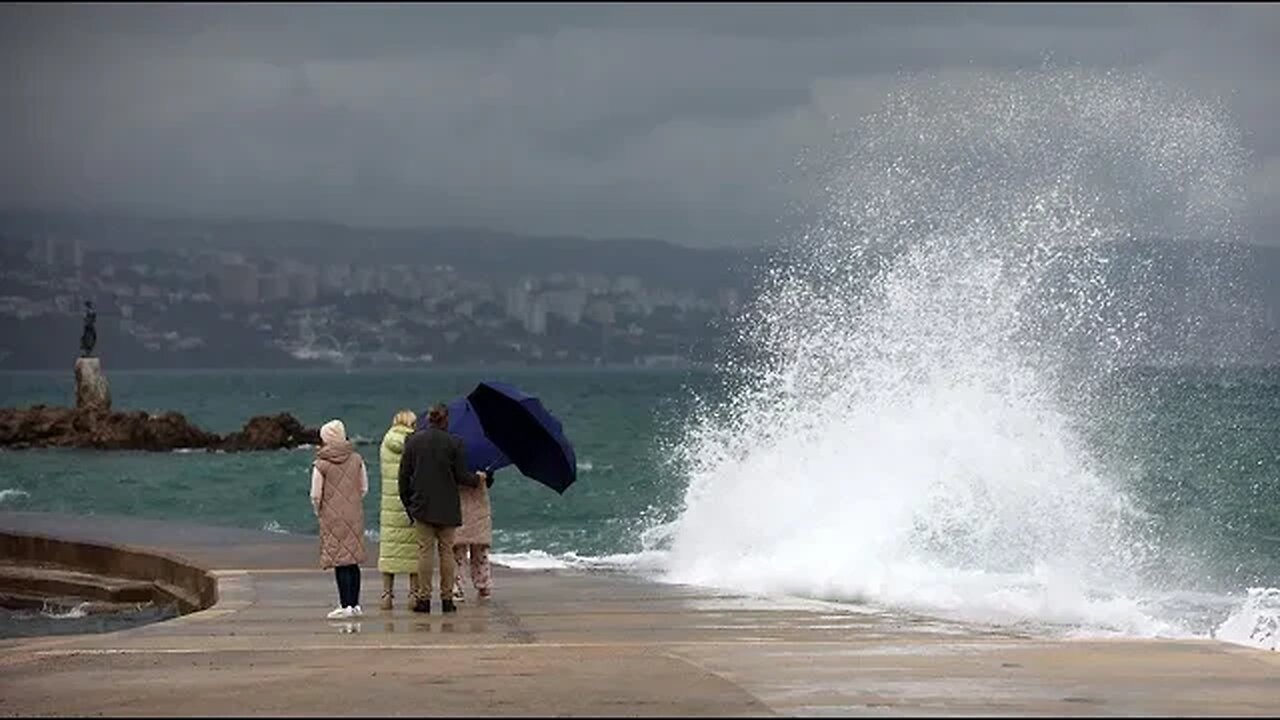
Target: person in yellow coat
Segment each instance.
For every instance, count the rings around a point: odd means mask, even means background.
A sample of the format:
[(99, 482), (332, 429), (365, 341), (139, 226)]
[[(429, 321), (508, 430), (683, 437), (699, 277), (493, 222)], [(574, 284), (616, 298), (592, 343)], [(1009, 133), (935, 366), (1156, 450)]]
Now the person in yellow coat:
[(411, 410), (400, 410), (395, 414), (391, 426), (384, 436), (380, 448), (381, 489), (380, 494), (380, 535), (378, 568), (383, 577), (382, 610), (393, 609), (395, 575), (409, 573), (409, 598), (415, 597), (418, 584), (417, 570), (418, 558), (416, 537), (412, 523), (403, 506), (398, 491), (398, 474), (405, 441), (414, 431), (416, 416)]

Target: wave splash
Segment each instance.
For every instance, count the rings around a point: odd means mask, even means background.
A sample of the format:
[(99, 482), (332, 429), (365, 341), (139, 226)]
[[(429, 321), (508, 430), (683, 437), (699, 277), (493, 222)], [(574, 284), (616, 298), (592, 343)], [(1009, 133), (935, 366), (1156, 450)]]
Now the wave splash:
[(520, 553), (496, 553), (490, 556), (493, 563), (501, 566), (523, 570), (560, 570), (564, 569), (624, 571), (645, 574), (657, 573), (665, 567), (666, 553), (661, 551), (644, 551), (637, 553), (622, 553), (599, 556), (581, 555), (572, 551), (553, 555), (539, 549)]
[(67, 608), (52, 607), (46, 603), (40, 613), (42, 617), (55, 620), (78, 619), (86, 617), (91, 606), (89, 602), (82, 602), (74, 606)]
[(8, 488), (4, 489), (0, 489), (0, 503), (21, 500), (29, 498), (30, 494), (24, 490), (16, 488)]
[(1249, 588), (1247, 597), (1239, 608), (1216, 630), (1215, 637), (1223, 641), (1275, 651), (1280, 650), (1280, 588)]
[[(1231, 240), (1245, 164), (1235, 132), (1214, 107), (1142, 78), (1046, 70), (1011, 76), (969, 75), (913, 79), (846, 138), (837, 161), (825, 170), (824, 220), (800, 241), (789, 262), (769, 268), (762, 296), (744, 317), (736, 356), (722, 364), (737, 385), (726, 402), (702, 408), (676, 450), (689, 481), (682, 514), (669, 531), (668, 579), (764, 594), (879, 603), (987, 622), (1059, 624), (1139, 635), (1181, 635), (1188, 631), (1151, 608), (1149, 570), (1161, 555), (1142, 508), (1124, 490), (1124, 467), (1091, 452), (1084, 430), (1098, 421), (1086, 398), (1110, 372), (1139, 362), (1187, 362), (1241, 343), (1232, 324), (1196, 308), (1171, 321), (1157, 312), (1167, 291), (1144, 247), (1203, 238)], [(1216, 253), (1187, 254), (1194, 292), (1219, 292)]]

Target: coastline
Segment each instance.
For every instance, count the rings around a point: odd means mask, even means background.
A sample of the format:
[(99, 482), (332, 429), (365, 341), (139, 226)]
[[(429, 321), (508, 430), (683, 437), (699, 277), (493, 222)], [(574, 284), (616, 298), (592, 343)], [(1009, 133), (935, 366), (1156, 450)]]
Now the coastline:
[[(1280, 704), (1280, 655), (1213, 641), (1135, 640), (1052, 640), (909, 615), (874, 611), (844, 613), (686, 586), (664, 585), (612, 573), (495, 569), (497, 596), (483, 606), (470, 597), (455, 616), (413, 615), (400, 605), (389, 614), (370, 609), (359, 623), (329, 623), (322, 618), (333, 596), (332, 577), (316, 568), (313, 538), (96, 516), (68, 528), (66, 518), (38, 513), (0, 513), (0, 529), (11, 532), (59, 529), (68, 538), (163, 551), (208, 568), (219, 584), (218, 604), (183, 617), (107, 634), (16, 640), (0, 643), (0, 706), (6, 714), (392, 714), (744, 715), (876, 714), (1205, 714), (1270, 715)], [(366, 571), (365, 594), (370, 607), (379, 588)], [(423, 703), (421, 687), (445, 690)]]

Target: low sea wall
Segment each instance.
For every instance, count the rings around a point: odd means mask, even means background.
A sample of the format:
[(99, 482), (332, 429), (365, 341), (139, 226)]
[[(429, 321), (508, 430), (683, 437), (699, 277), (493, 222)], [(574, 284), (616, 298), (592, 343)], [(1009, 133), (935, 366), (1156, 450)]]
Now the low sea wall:
[(155, 590), (154, 601), (159, 605), (173, 603), (182, 615), (212, 607), (218, 600), (217, 580), (205, 569), (184, 560), (153, 551), (113, 545), (66, 540), (35, 534), (0, 531), (0, 560), (21, 565), (50, 566), (110, 578), (124, 579), (151, 583)]

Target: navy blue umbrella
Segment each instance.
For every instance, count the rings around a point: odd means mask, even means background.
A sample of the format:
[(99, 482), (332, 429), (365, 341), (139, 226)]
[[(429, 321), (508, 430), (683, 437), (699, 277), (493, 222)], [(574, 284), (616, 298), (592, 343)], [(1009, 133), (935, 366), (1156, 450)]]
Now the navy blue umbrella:
[(562, 424), (547, 411), (538, 398), (529, 395), (509, 384), (497, 382), (482, 382), (466, 398), (488, 441), (524, 475), (545, 485), (562, 494), (576, 479), (577, 470), (576, 455), (571, 444), (564, 434)]
[[(470, 402), (465, 398), (460, 398), (448, 403), (449, 422), (448, 432), (462, 438), (466, 452), (467, 468), (471, 472), (484, 471), (489, 475), (489, 486), (493, 484), (493, 473), (497, 470), (511, 465), (512, 461), (486, 437), (482, 426)], [(419, 431), (427, 426), (428, 410), (419, 415), (416, 425)]]

